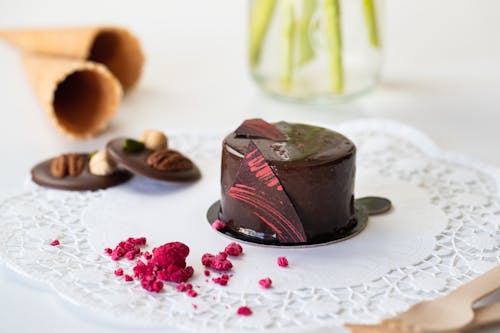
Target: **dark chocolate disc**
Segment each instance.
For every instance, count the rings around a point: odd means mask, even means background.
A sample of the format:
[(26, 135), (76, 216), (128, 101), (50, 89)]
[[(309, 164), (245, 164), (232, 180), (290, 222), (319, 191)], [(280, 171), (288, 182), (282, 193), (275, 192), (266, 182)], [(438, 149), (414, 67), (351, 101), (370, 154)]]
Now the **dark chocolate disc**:
[(164, 181), (181, 182), (193, 181), (197, 180), (202, 176), (199, 169), (193, 162), (193, 167), (187, 170), (175, 171), (164, 171), (156, 169), (148, 165), (147, 158), (155, 151), (145, 148), (144, 150), (137, 152), (132, 152), (124, 149), (124, 143), (127, 138), (118, 138), (108, 142), (107, 147), (108, 157), (131, 172), (155, 179)]
[(110, 175), (104, 176), (97, 176), (90, 173), (88, 166), (88, 154), (81, 154), (85, 155), (83, 171), (79, 175), (73, 176), (68, 175), (61, 178), (53, 177), (50, 171), (51, 159), (46, 160), (34, 166), (31, 171), (32, 180), (39, 185), (45, 187), (64, 190), (75, 191), (84, 191), (88, 190), (92, 191), (109, 188), (123, 183), (131, 179), (133, 175), (129, 172), (125, 170), (119, 169)]
[(375, 215), (382, 214), (387, 212), (391, 209), (392, 205), (391, 201), (389, 199), (381, 197), (369, 196), (371, 197), (367, 197), (359, 198), (356, 200), (360, 205), (364, 206), (369, 214), (370, 215)]

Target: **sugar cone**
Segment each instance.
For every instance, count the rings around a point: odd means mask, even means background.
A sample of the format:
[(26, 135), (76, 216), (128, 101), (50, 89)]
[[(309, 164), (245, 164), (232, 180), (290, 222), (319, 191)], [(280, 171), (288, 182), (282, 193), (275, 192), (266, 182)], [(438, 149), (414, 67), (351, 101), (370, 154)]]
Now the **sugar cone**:
[(139, 80), (144, 62), (144, 58), (139, 41), (128, 30), (117, 27), (83, 27), (81, 28), (59, 28), (53, 29), (19, 30), (0, 31), (0, 37), (6, 40), (15, 46), (25, 51), (47, 55), (57, 56), (87, 60), (104, 64), (118, 78), (125, 91), (129, 89)]
[(114, 115), (120, 102), (122, 94), (121, 85), (105, 66), (92, 62), (66, 58), (54, 57), (31, 54), (24, 54), (23, 63), (34, 89), (44, 108), (55, 125), (70, 137), (79, 138), (89, 138), (105, 128), (109, 121)]

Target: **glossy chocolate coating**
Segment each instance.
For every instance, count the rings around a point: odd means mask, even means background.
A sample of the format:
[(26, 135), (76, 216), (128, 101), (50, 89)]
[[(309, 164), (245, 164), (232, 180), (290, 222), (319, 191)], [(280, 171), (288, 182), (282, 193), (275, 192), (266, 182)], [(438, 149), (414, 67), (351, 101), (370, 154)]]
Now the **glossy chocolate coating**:
[(131, 152), (124, 149), (124, 142), (127, 138), (118, 138), (108, 142), (107, 147), (108, 157), (134, 174), (139, 174), (151, 178), (164, 181), (177, 182), (185, 182), (198, 180), (201, 176), (199, 168), (193, 163), (193, 167), (189, 170), (175, 171), (164, 171), (155, 169), (147, 164), (147, 159), (154, 151), (146, 148), (139, 152)]
[(57, 189), (73, 191), (97, 190), (109, 188), (123, 183), (131, 179), (133, 175), (129, 172), (125, 170), (117, 170), (112, 174), (105, 176), (98, 176), (94, 175), (89, 172), (87, 154), (81, 154), (86, 157), (84, 167), (81, 173), (76, 176), (72, 176), (68, 175), (62, 178), (58, 178), (51, 175), (50, 169), (51, 159), (46, 160), (38, 164), (32, 168), (31, 173), (33, 181), (41, 186)]
[(353, 143), (343, 135), (327, 129), (308, 125), (279, 122), (274, 125), (287, 136), (287, 140), (277, 142), (266, 139), (238, 137), (235, 133), (231, 133), (224, 139), (222, 153), (221, 188), (221, 218), (233, 231), (259, 238), (267, 239), (276, 238), (275, 232), (258, 218), (251, 208), (229, 196), (228, 192), (234, 182), (250, 140), (254, 142), (265, 157), (271, 168), (280, 181), (301, 220), (308, 242), (319, 242), (334, 238), (346, 230), (355, 226), (354, 196), (355, 158), (356, 149)]

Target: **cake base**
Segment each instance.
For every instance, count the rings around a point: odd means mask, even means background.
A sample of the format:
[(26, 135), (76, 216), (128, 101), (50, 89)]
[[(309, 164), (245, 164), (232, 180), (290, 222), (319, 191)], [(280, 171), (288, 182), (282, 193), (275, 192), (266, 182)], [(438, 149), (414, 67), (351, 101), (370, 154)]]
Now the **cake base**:
[[(391, 209), (391, 203), (388, 199), (379, 197), (368, 197), (371, 199), (361, 198), (355, 200), (355, 216), (356, 224), (349, 229), (343, 230), (335, 235), (314, 242), (294, 243), (280, 243), (276, 238), (262, 237), (254, 236), (226, 228), (218, 230), (220, 233), (230, 238), (246, 243), (261, 245), (272, 247), (289, 248), (301, 248), (323, 246), (343, 241), (353, 237), (360, 233), (367, 225), (369, 215), (380, 214), (382, 209), (385, 213)], [(220, 200), (211, 205), (207, 212), (207, 219), (211, 226), (215, 221), (219, 219), (219, 215), (221, 210)]]

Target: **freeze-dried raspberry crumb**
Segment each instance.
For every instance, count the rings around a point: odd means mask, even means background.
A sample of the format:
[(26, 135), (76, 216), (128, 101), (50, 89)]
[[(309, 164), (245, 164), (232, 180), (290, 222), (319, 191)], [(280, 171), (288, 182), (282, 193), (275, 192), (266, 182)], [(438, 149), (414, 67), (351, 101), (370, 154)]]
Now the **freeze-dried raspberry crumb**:
[(243, 316), (248, 316), (252, 314), (252, 310), (248, 307), (246, 306), (242, 306), (238, 308), (237, 313), (238, 315)]
[(111, 256), (112, 260), (116, 261), (122, 259), (120, 258), (125, 257), (130, 260), (134, 260), (136, 256), (140, 255), (141, 250), (140, 250), (139, 246), (142, 246), (146, 244), (146, 238), (144, 237), (137, 238), (129, 237), (127, 240), (119, 242), (117, 246), (112, 250), (108, 248), (105, 249), (105, 252)]
[(126, 282), (130, 282), (133, 281), (133, 277), (127, 274), (125, 274), (124, 278)]
[(212, 279), (213, 282), (222, 286), (226, 286), (228, 283), (231, 277), (231, 276), (227, 274), (223, 274), (220, 276)]
[(52, 246), (56, 246), (60, 245), (60, 243), (58, 239), (53, 240), (50, 244)]
[(193, 307), (196, 311), (198, 309), (198, 305), (196, 304), (192, 304)]
[(189, 288), (184, 284), (194, 273), (194, 269), (190, 266), (186, 267), (186, 258), (189, 253), (189, 249), (185, 244), (178, 242), (172, 242), (153, 249), (152, 254), (145, 252), (144, 257), (147, 261), (138, 260), (133, 268), (134, 275), (141, 280), (141, 284), (143, 288), (149, 291), (158, 292), (163, 288), (163, 281), (167, 281), (179, 283), (177, 289), (182, 292), (193, 288), (191, 284)]
[(268, 277), (269, 278), (266, 278), (259, 280), (259, 286), (260, 284), (263, 288), (268, 289), (270, 288), (272, 284), (272, 280)]
[(204, 275), (208, 277), (209, 275), (210, 277), (210, 271), (208, 270), (204, 270)]
[(111, 255), (112, 251), (112, 249), (110, 248), (105, 248), (104, 251), (106, 254)]
[(196, 297), (198, 295), (197, 292), (192, 289), (191, 289), (187, 291), (188, 296), (192, 297)]
[(202, 264), (207, 267), (222, 271), (226, 271), (231, 269), (233, 267), (231, 262), (227, 257), (227, 253), (223, 252), (218, 253), (220, 254), (214, 255), (207, 253), (203, 254), (202, 259)]
[(153, 276), (141, 280), (141, 286), (145, 289), (152, 292), (160, 292), (163, 288), (163, 282), (159, 280), (158, 280)]
[(114, 273), (115, 276), (122, 276), (123, 274), (123, 269), (121, 268), (119, 268), (115, 270)]
[(243, 249), (242, 248), (239, 244), (233, 242), (231, 243), (225, 247), (224, 252), (231, 256), (238, 256), (242, 253)]
[(277, 260), (277, 264), (281, 267), (287, 267), (288, 265), (288, 261), (286, 257), (278, 257)]
[(216, 230), (220, 230), (226, 227), (226, 224), (220, 220), (218, 219), (214, 221), (212, 225), (212, 228)]
[(162, 281), (156, 280), (153, 284), (153, 290), (154, 292), (158, 292), (162, 290), (163, 286), (163, 282)]
[(186, 286), (186, 284), (182, 283), (181, 283), (177, 285), (176, 288), (179, 292), (184, 292), (188, 290)]
[(145, 237), (141, 237), (134, 239), (132, 237), (132, 241), (136, 244), (135, 245), (141, 246), (145, 245), (147, 240), (146, 239)]
[(167, 281), (179, 283), (185, 282), (193, 275), (194, 271), (191, 266), (184, 268), (180, 268), (174, 265), (170, 265), (165, 269), (158, 269), (157, 267), (156, 273), (157, 277), (162, 280)]
[(135, 255), (134, 251), (128, 251), (125, 255), (125, 257), (129, 260), (133, 260), (135, 257)]

